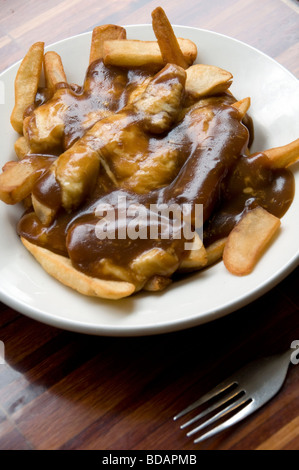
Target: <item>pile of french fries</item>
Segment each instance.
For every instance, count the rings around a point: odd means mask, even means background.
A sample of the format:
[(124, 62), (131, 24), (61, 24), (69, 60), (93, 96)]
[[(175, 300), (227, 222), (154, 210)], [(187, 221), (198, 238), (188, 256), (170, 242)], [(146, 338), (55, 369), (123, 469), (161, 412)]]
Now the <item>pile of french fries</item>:
[[(152, 13), (152, 25), (157, 41), (126, 40), (126, 29), (116, 25), (107, 25), (95, 27), (92, 34), (89, 63), (101, 59), (106, 66), (129, 68), (152, 66), (158, 70), (167, 64), (176, 64), (186, 71), (186, 81), (185, 92), (190, 106), (199, 100), (228, 90), (232, 82), (231, 73), (218, 67), (204, 64), (195, 64), (197, 53), (196, 45), (190, 40), (176, 37), (165, 13), (159, 6)], [(9, 162), (3, 167), (3, 172), (0, 176), (0, 199), (7, 204), (15, 204), (23, 201), (28, 208), (32, 203), (31, 193), (33, 186), (43, 172), (48, 169), (56, 157), (51, 158), (31, 157), (34, 153), (30, 140), (24, 131), (24, 123), (31, 107), (34, 106), (43, 70), (45, 85), (53, 97), (60, 84), (68, 82), (60, 56), (54, 51), (44, 52), (44, 42), (38, 42), (32, 45), (20, 65), (15, 80), (15, 105), (11, 114), (11, 124), (15, 131), (20, 135), (15, 144), (15, 150), (19, 161)], [(214, 243), (206, 248), (198, 238), (193, 241), (196, 246), (184, 260), (179, 268), (180, 272), (196, 270), (209, 266), (221, 259), (230, 273), (241, 276), (251, 273), (264, 251), (278, 231), (281, 223), (279, 219), (262, 208), (257, 207), (246, 214), (227, 237)], [(269, 168), (285, 168), (299, 159), (299, 138), (297, 140), (285, 146), (263, 151), (268, 158)], [(109, 287), (109, 293), (95, 289), (82, 289), (82, 293), (110, 298), (118, 298), (131, 294), (135, 289), (119, 290), (113, 282)], [(51, 263), (59, 267), (60, 273), (55, 275), (55, 268), (44, 266), (46, 270), (63, 282), (73, 287), (76, 282), (72, 271), (68, 278), (62, 274), (66, 261), (52, 258)], [(153, 276), (144, 288), (151, 291), (160, 290), (169, 284), (169, 279)], [(245, 116), (250, 106), (250, 97), (234, 103), (241, 116)], [(36, 248), (31, 251), (42, 265), (48, 254), (40, 251), (35, 253)], [(51, 219), (51, 214), (43, 212), (44, 222)], [(143, 91), (143, 87), (133, 93), (132, 100)], [(39, 206), (33, 202), (33, 206), (38, 214)], [(30, 251), (30, 246), (25, 241), (25, 245)], [(67, 270), (72, 270), (68, 263)], [(81, 284), (85, 282), (80, 278)]]

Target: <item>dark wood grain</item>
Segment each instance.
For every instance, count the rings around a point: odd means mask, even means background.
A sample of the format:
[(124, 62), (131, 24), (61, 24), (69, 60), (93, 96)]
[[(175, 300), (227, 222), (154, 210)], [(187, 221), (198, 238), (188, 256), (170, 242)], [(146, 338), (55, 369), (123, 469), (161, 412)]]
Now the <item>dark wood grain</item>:
[[(0, 364), (0, 449), (99, 449), (108, 450), (131, 449), (155, 450), (234, 449), (299, 449), (299, 376), (297, 366), (291, 366), (286, 382), (279, 395), (256, 413), (229, 431), (196, 446), (192, 443), (172, 420), (172, 416), (244, 363), (261, 355), (282, 351), (290, 346), (292, 340), (299, 340), (299, 298), (297, 269), (275, 288), (252, 304), (216, 321), (186, 331), (140, 338), (91, 337), (58, 329), (33, 321), (0, 303), (0, 338), (5, 344), (6, 364)], [(101, 23), (133, 24), (150, 22), (150, 13), (159, 4), (165, 9), (172, 23), (201, 27), (229, 35), (258, 48), (278, 61), (298, 77), (299, 73), (298, 48), (299, 19), (297, 2), (276, 0), (256, 0), (172, 1), (112, 0), (100, 2), (96, 0), (30, 0), (23, 2), (16, 0), (3, 0), (1, 4), (0, 23), (1, 71), (22, 57), (32, 43), (41, 39), (49, 44), (57, 40), (89, 30)]]

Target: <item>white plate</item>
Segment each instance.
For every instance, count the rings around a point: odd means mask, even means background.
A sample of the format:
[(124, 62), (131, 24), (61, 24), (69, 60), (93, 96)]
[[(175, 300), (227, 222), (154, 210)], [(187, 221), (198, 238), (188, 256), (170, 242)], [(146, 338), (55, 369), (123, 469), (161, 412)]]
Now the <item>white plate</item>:
[[(278, 283), (298, 265), (299, 253), (298, 247), (299, 233), (299, 197), (298, 192), (291, 207), (282, 220), (281, 233), (260, 261), (251, 275), (242, 278), (236, 277), (227, 272), (222, 263), (177, 282), (161, 293), (142, 293), (122, 301), (108, 301), (86, 298), (65, 287), (47, 275), (22, 246), (16, 234), (15, 228), (21, 209), (0, 204), (0, 299), (9, 306), (32, 318), (54, 326), (74, 331), (99, 335), (122, 336), (144, 335), (169, 332), (201, 324), (227, 314), (249, 303)], [(235, 78), (231, 90), (238, 99), (250, 96), (252, 100), (251, 113), (255, 123), (255, 139), (253, 151), (286, 144), (298, 137), (299, 92), (297, 79), (279, 64), (264, 54), (245, 44), (222, 35), (198, 29), (178, 26), (174, 28), (177, 36), (191, 39), (197, 44), (199, 51), (198, 61), (219, 66), (230, 71)], [(57, 43), (46, 49), (54, 49), (61, 55), (69, 80), (81, 84), (87, 67), (91, 35), (87, 33)], [(1, 104), (1, 118), (0, 122), (1, 144), (0, 165), (14, 157), (13, 145), (17, 135), (12, 131), (9, 120), (13, 102), (13, 84), (18, 65), (16, 64), (0, 75), (0, 87), (4, 84), (5, 104)], [(128, 37), (149, 40), (154, 38), (150, 25), (127, 26)], [(299, 166), (294, 171), (297, 184), (299, 188)]]

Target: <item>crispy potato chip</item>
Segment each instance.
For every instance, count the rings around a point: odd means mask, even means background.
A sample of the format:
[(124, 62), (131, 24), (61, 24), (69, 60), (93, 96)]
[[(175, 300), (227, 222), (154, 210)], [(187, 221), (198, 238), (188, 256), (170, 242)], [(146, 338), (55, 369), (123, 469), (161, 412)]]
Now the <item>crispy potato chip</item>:
[(229, 235), (226, 242), (223, 253), (223, 261), (227, 269), (233, 274), (241, 276), (250, 274), (260, 258), (269, 243), (281, 225), (280, 219), (271, 214), (261, 207), (257, 207), (246, 213), (239, 223), (234, 228)]
[(164, 63), (170, 63), (178, 65), (185, 69), (188, 69), (188, 64), (181, 50), (177, 39), (175, 35), (172, 27), (164, 11), (161, 7), (157, 7), (152, 13), (152, 25), (161, 53)]
[(54, 89), (56, 84), (63, 82), (67, 82), (66, 76), (60, 55), (53, 51), (47, 51), (44, 56), (44, 70), (46, 86), (51, 89)]
[[(103, 60), (106, 65), (111, 65), (125, 67), (137, 67), (151, 65), (155, 65), (160, 68), (164, 66), (165, 64), (160, 51), (158, 43), (155, 41), (127, 40), (108, 40), (104, 42), (103, 49)], [(178, 42), (182, 51), (184, 57), (188, 65), (191, 65), (194, 61), (197, 54), (197, 50), (195, 44), (191, 41), (187, 39), (178, 38)]]
[(90, 51), (89, 64), (96, 60), (102, 59), (104, 55), (104, 42), (108, 40), (122, 40), (126, 39), (126, 31), (123, 27), (110, 24), (98, 26), (93, 29), (91, 43)]
[(23, 131), (23, 116), (26, 108), (34, 102), (39, 83), (43, 62), (44, 46), (44, 42), (37, 42), (31, 46), (21, 63), (16, 76), (15, 83), (15, 104), (10, 118), (12, 127), (21, 135)]
[(32, 157), (28, 157), (18, 162), (13, 162), (14, 164), (10, 165), (0, 176), (0, 200), (4, 201), (7, 204), (16, 204), (29, 196), (35, 183), (43, 171), (47, 169), (54, 162), (54, 158), (39, 156)]
[(120, 299), (128, 296), (134, 293), (135, 289), (134, 285), (128, 282), (105, 280), (91, 277), (84, 274), (73, 267), (70, 259), (54, 253), (48, 250), (33, 244), (21, 237), (22, 242), (26, 248), (34, 257), (47, 273), (65, 285), (77, 291), (83, 295), (108, 299)]
[(284, 146), (269, 149), (263, 152), (267, 156), (269, 160), (269, 164), (271, 168), (285, 168), (299, 160), (299, 138), (294, 141)]
[(203, 96), (208, 96), (214, 94), (221, 93), (227, 90), (230, 86), (233, 78), (232, 74), (218, 67), (211, 65), (199, 64), (195, 64), (191, 66), (186, 70), (187, 77), (186, 80), (186, 92), (195, 98), (199, 98)]

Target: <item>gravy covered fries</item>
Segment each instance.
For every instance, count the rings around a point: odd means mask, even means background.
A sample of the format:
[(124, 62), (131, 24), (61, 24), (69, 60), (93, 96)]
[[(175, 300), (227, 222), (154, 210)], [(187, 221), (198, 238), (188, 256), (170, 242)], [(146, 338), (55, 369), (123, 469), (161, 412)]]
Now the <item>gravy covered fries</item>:
[[(125, 28), (115, 25), (101, 25), (93, 30), (89, 55), (89, 65), (82, 86), (69, 82), (61, 57), (54, 51), (44, 52), (43, 42), (33, 44), (21, 64), (15, 80), (15, 106), (10, 117), (13, 128), (20, 134), (15, 143), (16, 161), (6, 163), (0, 176), (0, 199), (7, 204), (24, 203), (24, 211), (17, 228), (23, 245), (49, 274), (65, 285), (84, 295), (118, 300), (141, 290), (155, 292), (167, 288), (176, 273), (182, 274), (207, 268), (221, 259), (232, 274), (241, 276), (250, 274), (279, 229), (281, 218), (291, 205), (294, 194), (294, 177), (288, 167), (299, 159), (299, 139), (286, 145), (256, 153), (250, 151), (253, 134), (252, 119), (248, 116), (251, 100), (249, 96), (235, 98), (229, 90), (234, 76), (216, 65), (201, 64), (196, 45), (187, 38), (177, 38), (164, 11), (159, 7), (152, 12), (152, 25), (157, 41), (127, 40)], [(42, 66), (45, 86), (41, 87)]]

